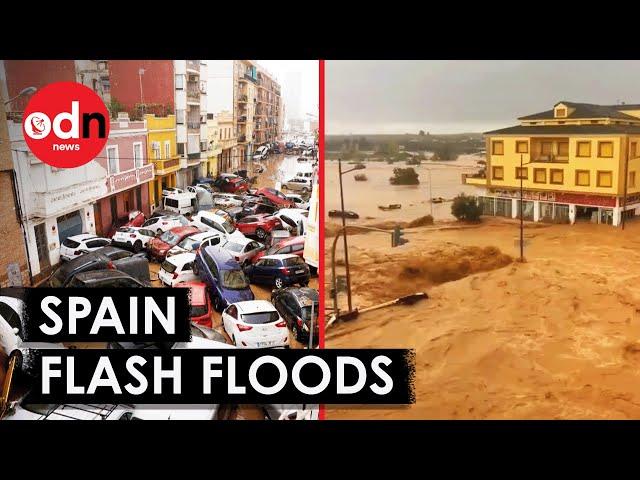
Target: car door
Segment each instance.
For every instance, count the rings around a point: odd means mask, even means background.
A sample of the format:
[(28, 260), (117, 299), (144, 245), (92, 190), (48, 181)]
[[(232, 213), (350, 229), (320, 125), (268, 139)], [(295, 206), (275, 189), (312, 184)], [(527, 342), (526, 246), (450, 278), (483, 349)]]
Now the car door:
[(269, 259), (261, 259), (252, 266), (249, 267), (251, 272), (251, 280), (255, 283), (262, 283), (264, 280), (264, 270), (267, 263)]
[(290, 327), (292, 324), (293, 318), (291, 310), (289, 307), (287, 300), (290, 296), (289, 292), (285, 293), (279, 294), (276, 300), (276, 308), (287, 323)]
[(240, 231), (246, 235), (251, 235), (255, 234), (256, 224), (256, 218), (251, 216), (243, 218), (239, 221), (237, 226), (241, 226)]
[(223, 327), (226, 333), (233, 339), (235, 335), (237, 328), (236, 324), (237, 316), (237, 307), (234, 305), (230, 305), (223, 311), (222, 315)]

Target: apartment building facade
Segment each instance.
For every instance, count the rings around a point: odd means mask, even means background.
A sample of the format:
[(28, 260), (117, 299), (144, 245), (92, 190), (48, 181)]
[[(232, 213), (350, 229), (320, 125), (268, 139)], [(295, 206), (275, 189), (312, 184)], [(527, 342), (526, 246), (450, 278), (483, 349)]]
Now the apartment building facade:
[(175, 84), (175, 100), (177, 131), (177, 153), (180, 157), (181, 168), (177, 173), (177, 187), (185, 188), (190, 185), (198, 178), (206, 175), (208, 143), (207, 138), (207, 66), (205, 62), (200, 60), (174, 60)]
[(154, 164), (154, 170), (155, 174), (154, 179), (149, 185), (149, 203), (152, 210), (160, 205), (162, 198), (162, 190), (168, 187), (176, 187), (177, 183), (177, 173), (181, 167), (180, 165), (181, 157), (177, 155), (176, 132), (176, 119), (175, 115), (169, 115), (165, 117), (158, 117), (152, 114), (148, 114), (144, 116), (146, 124), (147, 132), (147, 156), (150, 162)]
[(523, 196), (522, 208), (524, 220), (574, 224), (577, 220), (618, 226), (622, 221), (640, 215), (640, 105), (598, 105), (561, 101), (546, 111), (521, 117), (518, 125), (485, 133), (486, 149), (486, 168), (476, 175), (463, 175), (463, 183), (479, 187), (478, 196), (484, 214), (518, 218), (520, 209), (520, 186), (522, 182)]

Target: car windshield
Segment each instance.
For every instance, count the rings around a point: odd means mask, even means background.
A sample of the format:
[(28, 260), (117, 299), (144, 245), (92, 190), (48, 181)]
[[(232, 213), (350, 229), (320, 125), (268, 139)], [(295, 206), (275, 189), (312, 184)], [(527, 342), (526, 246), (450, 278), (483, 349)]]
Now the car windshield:
[(242, 270), (226, 270), (222, 272), (222, 284), (224, 288), (231, 289), (239, 290), (249, 288), (249, 282), (247, 278), (244, 274)]
[(47, 415), (53, 412), (59, 405), (57, 404), (22, 404), (21, 407), (30, 412), (42, 415)]
[(134, 230), (130, 227), (121, 227), (117, 229), (117, 232), (127, 233), (128, 232), (132, 232), (136, 231)]
[(304, 260), (297, 256), (296, 257), (286, 258), (282, 260), (285, 267), (286, 266), (301, 266), (305, 264)]
[(173, 273), (176, 270), (177, 266), (167, 260), (166, 260), (162, 263), (161, 268), (164, 270), (169, 273)]
[(190, 311), (190, 317), (200, 317), (207, 314), (208, 310), (206, 305), (192, 305)]
[(239, 253), (243, 251), (244, 245), (237, 243), (229, 241), (230, 242), (225, 243), (224, 246), (225, 249), (230, 250), (236, 253)]
[(277, 311), (268, 311), (266, 312), (260, 312), (248, 314), (242, 314), (242, 321), (247, 324), (265, 324), (274, 322), (278, 320), (279, 316)]
[(225, 220), (222, 224), (222, 225), (226, 232), (230, 234), (234, 232), (236, 230), (234, 225), (228, 220)]
[(176, 245), (180, 239), (180, 237), (174, 233), (170, 231), (167, 231), (159, 237), (161, 241), (162, 241), (172, 246)]
[(197, 240), (192, 237), (188, 237), (184, 239), (177, 245), (180, 247), (186, 250), (192, 250), (195, 243), (198, 243), (198, 240)]

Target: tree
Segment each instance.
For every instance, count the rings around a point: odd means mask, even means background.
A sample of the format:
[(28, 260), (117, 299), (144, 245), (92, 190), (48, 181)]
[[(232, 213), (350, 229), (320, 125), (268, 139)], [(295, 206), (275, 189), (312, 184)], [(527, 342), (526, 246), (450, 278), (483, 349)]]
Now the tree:
[(478, 204), (476, 197), (472, 196), (467, 196), (464, 194), (460, 194), (454, 198), (451, 209), (452, 214), (457, 220), (464, 221), (476, 222), (480, 220), (481, 208)]
[(425, 136), (425, 134), (424, 130), (420, 130), (419, 132), (419, 136)]
[(411, 166), (407, 168), (394, 168), (393, 171), (394, 176), (389, 178), (391, 185), (417, 185), (420, 183), (418, 179), (419, 175)]

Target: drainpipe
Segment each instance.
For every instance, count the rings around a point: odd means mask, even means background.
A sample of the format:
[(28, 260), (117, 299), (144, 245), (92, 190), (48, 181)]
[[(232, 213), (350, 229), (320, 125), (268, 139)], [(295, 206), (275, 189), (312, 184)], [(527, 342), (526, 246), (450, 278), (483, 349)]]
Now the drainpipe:
[(622, 223), (621, 227), (623, 231), (625, 227), (625, 215), (627, 203), (628, 176), (628, 171), (630, 151), (630, 138), (631, 137), (627, 136), (626, 154), (624, 174), (624, 194), (623, 205), (621, 213), (622, 219)]

